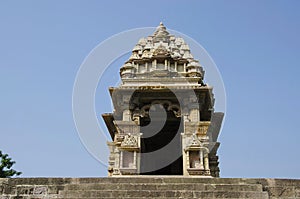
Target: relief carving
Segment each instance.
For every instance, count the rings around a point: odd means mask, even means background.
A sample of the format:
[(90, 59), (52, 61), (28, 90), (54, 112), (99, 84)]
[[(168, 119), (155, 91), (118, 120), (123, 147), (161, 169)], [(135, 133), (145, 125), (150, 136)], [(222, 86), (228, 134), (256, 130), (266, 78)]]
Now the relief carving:
[(202, 146), (202, 144), (197, 135), (195, 133), (191, 136), (193, 137), (191, 138), (189, 143), (188, 146), (191, 147), (198, 147)]
[(122, 143), (121, 142), (121, 147), (138, 147), (138, 143), (136, 137), (137, 136), (132, 136), (131, 134), (127, 134), (127, 136), (126, 134)]

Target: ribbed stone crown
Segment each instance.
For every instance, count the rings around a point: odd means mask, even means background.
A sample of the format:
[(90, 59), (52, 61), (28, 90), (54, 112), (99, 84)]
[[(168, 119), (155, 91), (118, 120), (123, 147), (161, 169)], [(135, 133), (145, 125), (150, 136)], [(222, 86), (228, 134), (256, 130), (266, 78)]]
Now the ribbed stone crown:
[(155, 32), (151, 35), (146, 38), (141, 38), (138, 42), (133, 49), (130, 57), (120, 69), (120, 73), (122, 80), (130, 78), (151, 78), (160, 77), (158, 78), (167, 77), (185, 77), (198, 78), (202, 82), (204, 74), (203, 69), (199, 63), (199, 61), (194, 59), (189, 47), (181, 37), (176, 37), (168, 32), (165, 26), (161, 22)]

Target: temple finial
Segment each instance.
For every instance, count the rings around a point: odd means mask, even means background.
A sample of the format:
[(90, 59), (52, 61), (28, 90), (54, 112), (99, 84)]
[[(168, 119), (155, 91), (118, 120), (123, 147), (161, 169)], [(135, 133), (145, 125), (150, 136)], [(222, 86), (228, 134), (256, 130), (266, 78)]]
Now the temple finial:
[(166, 30), (166, 28), (162, 22), (161, 21), (159, 25), (156, 29), (156, 32), (155, 30), (154, 36), (158, 35), (159, 33), (164, 35), (168, 35), (169, 34)]
[(166, 29), (166, 28), (163, 23), (164, 22), (160, 22), (159, 27), (158, 25), (157, 29)]

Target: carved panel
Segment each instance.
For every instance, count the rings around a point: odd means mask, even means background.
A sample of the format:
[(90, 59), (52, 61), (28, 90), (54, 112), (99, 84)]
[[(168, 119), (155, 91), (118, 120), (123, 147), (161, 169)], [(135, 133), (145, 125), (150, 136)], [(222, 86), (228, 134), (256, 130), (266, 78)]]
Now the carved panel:
[(137, 138), (138, 140), (137, 136), (134, 136), (130, 134), (126, 134), (128, 135), (125, 135), (123, 142), (121, 143), (121, 147), (138, 147), (138, 143)]

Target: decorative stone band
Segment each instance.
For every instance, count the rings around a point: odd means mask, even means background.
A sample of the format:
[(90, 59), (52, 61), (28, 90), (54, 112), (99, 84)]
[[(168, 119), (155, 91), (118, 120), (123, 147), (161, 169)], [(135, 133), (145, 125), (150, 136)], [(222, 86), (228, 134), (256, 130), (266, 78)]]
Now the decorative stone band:
[(196, 133), (194, 134), (199, 135), (203, 136), (208, 134), (207, 133), (209, 127), (211, 123), (210, 121), (198, 121), (196, 122), (185, 122), (185, 134), (192, 134)]

